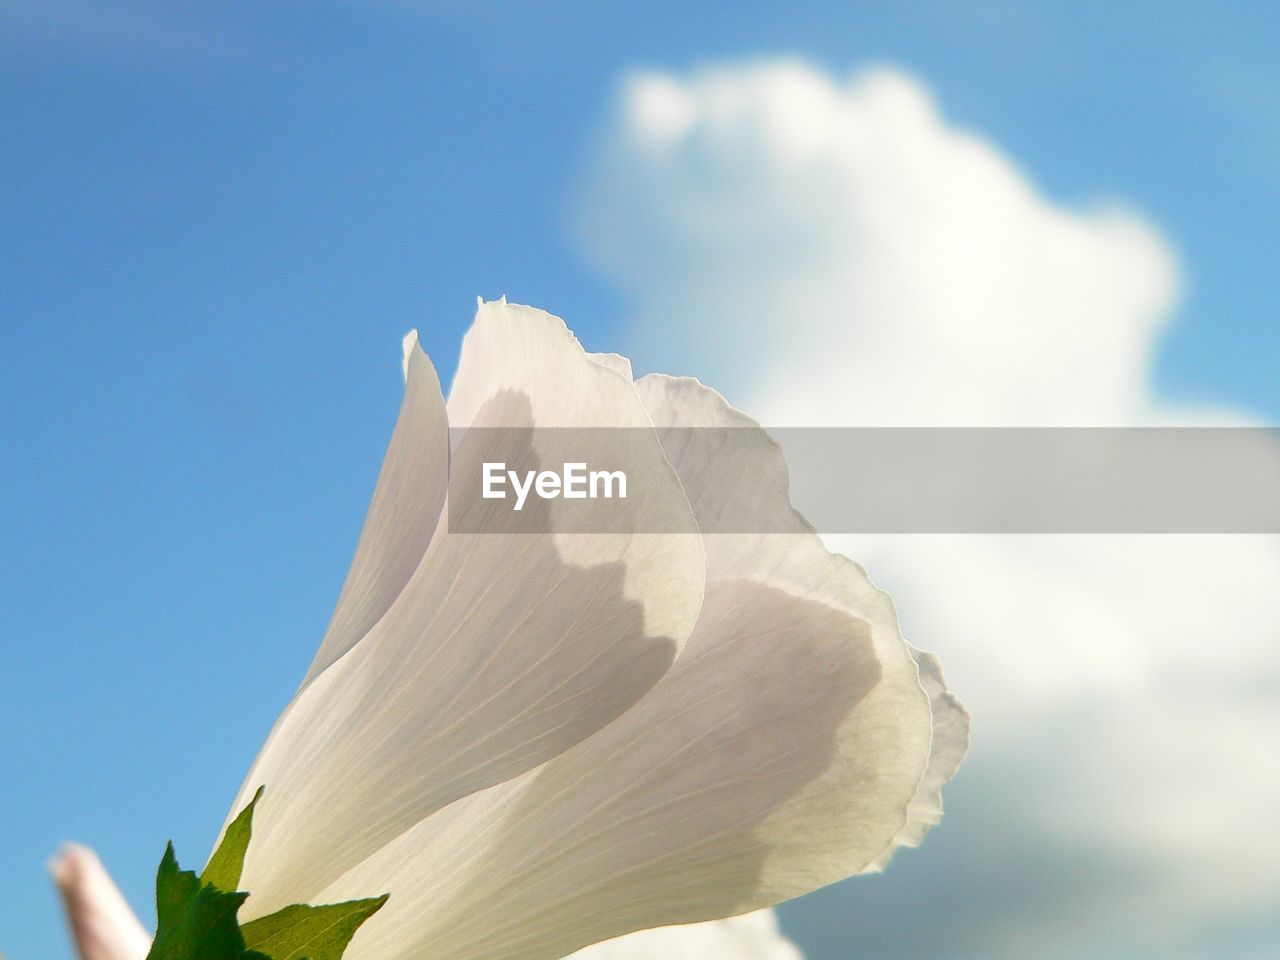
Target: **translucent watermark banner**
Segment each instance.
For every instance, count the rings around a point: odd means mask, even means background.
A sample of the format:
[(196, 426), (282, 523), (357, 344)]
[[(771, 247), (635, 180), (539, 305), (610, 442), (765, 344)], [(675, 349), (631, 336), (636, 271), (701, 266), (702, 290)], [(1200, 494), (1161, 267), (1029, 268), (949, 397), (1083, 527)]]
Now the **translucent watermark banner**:
[[(1059, 428), (770, 428), (741, 427), (600, 429), (484, 427), (452, 430), (448, 526), (455, 533), (787, 533), (807, 528), (786, 506), (787, 495), (814, 530), (828, 533), (1280, 533), (1280, 429), (1259, 427)], [(676, 490), (685, 490), (693, 510), (683, 509)]]

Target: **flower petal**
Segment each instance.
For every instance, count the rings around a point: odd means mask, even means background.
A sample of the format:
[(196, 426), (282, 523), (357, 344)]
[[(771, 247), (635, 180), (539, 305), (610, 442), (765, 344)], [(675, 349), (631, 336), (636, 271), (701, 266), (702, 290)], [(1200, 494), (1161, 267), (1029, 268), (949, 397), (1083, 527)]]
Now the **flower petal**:
[(634, 380), (631, 362), (627, 357), (614, 353), (592, 353), (588, 355), (593, 362), (617, 373), (629, 381)]
[(572, 955), (572, 960), (804, 960), (801, 951), (779, 931), (776, 917), (772, 910), (759, 911), (721, 920), (648, 929), (584, 948)]
[[(931, 727), (929, 761), (908, 808), (903, 826), (868, 869), (883, 869), (899, 846), (918, 846), (930, 827), (939, 822), (942, 812), (941, 788), (955, 775), (969, 747), (969, 716), (957, 698), (948, 691), (938, 658), (903, 642), (889, 596), (873, 586), (863, 570), (842, 556), (830, 555), (808, 523), (790, 504), (788, 471), (781, 450), (755, 420), (730, 406), (717, 392), (692, 379), (650, 374), (637, 382), (637, 391), (645, 402), (689, 496), (699, 523), (706, 529), (772, 530), (776, 533), (759, 536), (713, 534), (705, 537), (709, 579), (725, 575), (752, 576), (867, 618), (881, 639), (876, 648), (882, 665), (892, 661), (901, 669), (904, 650), (930, 703)], [(900, 684), (908, 671), (899, 670)]]
[(550, 960), (589, 944), (645, 927), (730, 916), (790, 898), (862, 870), (900, 828), (923, 763), (903, 782), (899, 751), (911, 748), (913, 696), (898, 704), (874, 698), (883, 679), (867, 621), (771, 586), (744, 580), (724, 580), (709, 587), (697, 626), (683, 654), (657, 687), (618, 721), (529, 774), (454, 804), (407, 832), (321, 894), (324, 900), (342, 899), (381, 881), (393, 893), (386, 909), (354, 940), (352, 958), (430, 956), (442, 960), (481, 956), (495, 960)]
[[(727, 916), (792, 897), (877, 865), (896, 842), (911, 842), (933, 814), (934, 781), (952, 773), (960, 752), (939, 750), (930, 766), (932, 713), (915, 659), (900, 635), (892, 605), (855, 564), (829, 553), (788, 501), (786, 464), (767, 433), (697, 382), (658, 377), (637, 384), (699, 520), (707, 528), (774, 529), (776, 534), (706, 536), (708, 591), (694, 634), (675, 666), (638, 705), (590, 739), (516, 780), (461, 800), (396, 840), (325, 891), (328, 898), (348, 897), (380, 876), (394, 893), (388, 909), (357, 938), (355, 956), (460, 958), (479, 954), (497, 960), (549, 960), (592, 942), (649, 926)], [(930, 659), (921, 658), (938, 704), (952, 704)], [(683, 427), (745, 427), (737, 434)], [(963, 728), (959, 705), (945, 723)]]
[[(521, 774), (587, 737), (630, 707), (665, 674), (694, 625), (703, 593), (703, 553), (696, 534), (477, 534), (452, 532), (442, 520), (415, 571), (386, 611), (359, 641), (313, 677), (283, 714), (243, 786), (237, 809), (260, 783), (266, 786), (245, 868), (244, 886), (254, 894), (241, 913), (250, 919), (294, 901), (313, 901), (324, 886), (435, 811), (461, 797)], [(491, 302), (481, 306), (465, 344), (448, 405), (452, 425), (640, 427), (645, 430), (598, 431), (627, 445), (626, 461), (641, 468), (653, 502), (693, 524), (688, 502), (630, 382), (591, 361), (559, 319), (528, 308)], [(387, 890), (386, 878), (373, 878), (361, 897)]]
[(50, 869), (63, 901), (80, 960), (143, 960), (150, 948), (152, 938), (144, 929), (93, 851), (77, 845), (67, 845), (50, 863)]
[(440, 518), (448, 486), (449, 443), (448, 422), (438, 377), (433, 365), (419, 345), (416, 330), (404, 338), (405, 391), (400, 413), (379, 476), (356, 552), (328, 628), (303, 683), (307, 683), (358, 642), (386, 612), (408, 582), (425, 553)]
[(968, 750), (970, 723), (968, 713), (960, 702), (947, 688), (940, 661), (932, 654), (910, 647), (911, 652), (918, 665), (921, 684), (930, 698), (933, 732), (928, 767), (908, 808), (907, 822), (869, 869), (884, 869), (899, 847), (918, 847), (929, 829), (940, 821), (943, 813), (942, 788), (957, 772)]

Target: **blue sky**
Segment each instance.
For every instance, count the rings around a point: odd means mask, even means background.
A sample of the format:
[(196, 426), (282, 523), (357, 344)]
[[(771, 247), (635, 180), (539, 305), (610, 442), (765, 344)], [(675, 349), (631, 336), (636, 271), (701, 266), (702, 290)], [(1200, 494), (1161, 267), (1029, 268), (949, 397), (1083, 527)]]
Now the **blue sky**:
[[(4, 271), (0, 495), (4, 496), (0, 761), (0, 951), (12, 959), (69, 953), (43, 862), (64, 838), (94, 843), (136, 906), (148, 906), (153, 868), (169, 836), (188, 865), (202, 860), (250, 760), (307, 664), (337, 594), (399, 400), (399, 337), (414, 326), (446, 378), (478, 294), (536, 304), (564, 316), (592, 350), (625, 345), (633, 306), (593, 265), (574, 226), (586, 172), (623, 75), (637, 67), (681, 71), (705, 63), (785, 53), (840, 71), (871, 62), (891, 62), (928, 82), (949, 120), (999, 143), (1050, 197), (1069, 203), (1119, 196), (1156, 223), (1179, 255), (1186, 294), (1158, 354), (1155, 379), (1165, 397), (1224, 401), (1280, 421), (1277, 226), (1280, 222), (1280, 70), (1273, 55), (1280, 17), (1273, 5), (1073, 5), (1072, 10), (1020, 4), (751, 5), (713, 10), (659, 2), (643, 6), (362, 3), (172, 5), (17, 1), (0, 12), (0, 170), (6, 202), (0, 234)], [(1220, 941), (1253, 950), (1250, 930), (1233, 928)]]

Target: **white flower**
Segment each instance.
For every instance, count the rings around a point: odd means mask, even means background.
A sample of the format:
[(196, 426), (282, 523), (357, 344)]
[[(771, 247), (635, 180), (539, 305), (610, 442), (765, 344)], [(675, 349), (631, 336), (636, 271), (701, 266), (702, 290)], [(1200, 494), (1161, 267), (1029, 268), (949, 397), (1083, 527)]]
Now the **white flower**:
[(779, 932), (777, 921), (772, 910), (761, 910), (752, 913), (721, 920), (643, 930), (584, 948), (573, 955), (572, 960), (802, 960), (802, 952)]
[[(703, 957), (794, 957), (767, 912), (750, 919), (699, 923), (749, 913), (858, 873), (881, 868), (898, 845), (915, 845), (941, 814), (939, 789), (957, 768), (967, 743), (967, 717), (946, 690), (936, 663), (903, 642), (891, 603), (854, 563), (830, 553), (789, 503), (786, 463), (764, 430), (698, 381), (651, 375), (634, 382), (624, 358), (586, 354), (559, 318), (502, 301), (482, 304), (466, 338), (448, 403), (414, 334), (405, 341), (406, 396), (348, 578), (315, 660), (250, 770), (233, 811), (265, 784), (241, 886), (252, 893), (241, 918), (261, 916), (293, 902), (331, 902), (390, 892), (388, 904), (358, 932), (349, 949), (351, 960), (554, 960), (584, 948), (587, 960), (670, 955), (681, 938)], [(679, 520), (662, 529), (775, 529), (775, 534), (617, 533), (458, 533), (447, 527), (451, 427), (632, 427), (609, 433), (641, 476), (646, 505)], [(743, 427), (727, 445), (688, 427)], [(682, 930), (621, 935), (670, 924), (699, 924)]]
[(151, 939), (92, 850), (76, 845), (68, 845), (50, 862), (49, 867), (63, 900), (73, 936), (82, 960), (138, 960), (147, 954)]

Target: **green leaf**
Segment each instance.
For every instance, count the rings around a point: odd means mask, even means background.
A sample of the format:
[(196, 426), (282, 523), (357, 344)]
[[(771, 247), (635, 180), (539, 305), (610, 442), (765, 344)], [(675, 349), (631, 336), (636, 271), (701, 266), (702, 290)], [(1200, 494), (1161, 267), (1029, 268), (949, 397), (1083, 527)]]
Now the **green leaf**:
[(273, 960), (339, 960), (356, 930), (386, 902), (387, 894), (380, 897), (320, 906), (296, 905), (286, 907), (275, 913), (244, 924), (243, 935), (248, 946), (267, 955)]
[(200, 882), (212, 885), (222, 891), (232, 892), (237, 890), (240, 880), (246, 851), (251, 838), (254, 807), (263, 794), (263, 787), (259, 786), (252, 799), (228, 826), (220, 843), (214, 852), (200, 877)]
[(194, 872), (180, 870), (171, 843), (167, 847), (157, 874), (156, 894), (158, 926), (147, 960), (269, 960), (261, 954), (248, 950), (236, 918), (238, 909), (249, 895), (242, 893), (225, 892), (201, 882)]
[(167, 847), (157, 875), (157, 933), (146, 960), (339, 960), (359, 926), (385, 904), (388, 896), (321, 906), (293, 905), (240, 927), (236, 914), (250, 894), (237, 891), (251, 834), (254, 809), (263, 792), (260, 786), (251, 801), (232, 821), (201, 875), (179, 869), (171, 842)]

